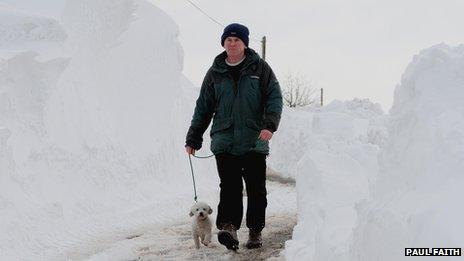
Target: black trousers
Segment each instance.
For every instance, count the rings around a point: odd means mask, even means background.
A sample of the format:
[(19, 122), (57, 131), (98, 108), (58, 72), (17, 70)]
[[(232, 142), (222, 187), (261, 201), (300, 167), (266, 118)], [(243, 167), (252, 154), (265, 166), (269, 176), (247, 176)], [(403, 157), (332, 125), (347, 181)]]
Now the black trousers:
[(217, 167), (220, 179), (220, 198), (216, 222), (217, 229), (222, 229), (225, 224), (233, 224), (237, 230), (240, 228), (243, 214), (243, 207), (242, 198), (243, 184), (242, 177), (245, 182), (247, 197), (247, 203), (246, 224), (249, 229), (260, 231), (265, 227), (265, 212), (267, 204), (266, 177), (266, 155), (254, 152), (250, 152), (246, 154), (239, 156), (223, 153), (216, 155)]

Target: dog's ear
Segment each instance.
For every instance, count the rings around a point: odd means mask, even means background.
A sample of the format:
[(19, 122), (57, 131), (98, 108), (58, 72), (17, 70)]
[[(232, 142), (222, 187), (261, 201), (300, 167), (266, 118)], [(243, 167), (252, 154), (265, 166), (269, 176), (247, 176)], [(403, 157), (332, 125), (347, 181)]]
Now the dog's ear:
[(209, 206), (208, 214), (212, 214), (213, 212), (212, 208), (210, 207)]
[(190, 211), (189, 215), (191, 218), (194, 214), (192, 211)]

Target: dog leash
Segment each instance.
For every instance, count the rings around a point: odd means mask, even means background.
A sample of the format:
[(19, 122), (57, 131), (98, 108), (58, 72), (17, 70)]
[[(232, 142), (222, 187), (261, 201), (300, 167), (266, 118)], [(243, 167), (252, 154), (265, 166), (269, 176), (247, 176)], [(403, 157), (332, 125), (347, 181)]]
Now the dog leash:
[(197, 156), (193, 155), (194, 157), (199, 158), (206, 159), (204, 158), (209, 158), (214, 156), (214, 154), (207, 156)]
[[(197, 202), (197, 198), (196, 185), (194, 175), (193, 167), (191, 157), (192, 154), (188, 154), (192, 177), (194, 190), (194, 201)], [(209, 158), (215, 155), (213, 153), (212, 155), (206, 156), (197, 156), (193, 155), (194, 157), (204, 159)]]
[(194, 201), (197, 202), (197, 198), (196, 187), (194, 175), (192, 163), (190, 154), (188, 154), (189, 158), (189, 160), (192, 176), (194, 191)]

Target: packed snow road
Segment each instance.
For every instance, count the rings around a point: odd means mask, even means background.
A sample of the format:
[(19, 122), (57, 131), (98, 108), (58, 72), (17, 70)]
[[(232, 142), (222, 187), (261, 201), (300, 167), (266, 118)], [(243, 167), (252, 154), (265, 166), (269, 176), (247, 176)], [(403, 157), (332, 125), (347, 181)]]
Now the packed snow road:
[[(238, 233), (240, 243), (238, 252), (229, 251), (217, 241), (217, 229), (213, 227), (213, 241), (208, 247), (202, 245), (199, 250), (195, 249), (191, 233), (191, 221), (186, 213), (185, 222), (179, 223), (167, 224), (147, 230), (143, 233), (127, 235), (125, 239), (106, 244), (105, 248), (91, 250), (84, 247), (70, 252), (68, 256), (69, 260), (136, 260), (140, 261), (163, 260), (285, 260), (281, 253), (285, 247), (285, 242), (291, 238), (293, 229), (297, 221), (296, 210), (296, 199), (294, 181), (279, 178), (272, 174), (268, 176), (268, 207), (266, 223), (266, 227), (263, 231), (263, 247), (259, 249), (247, 250), (244, 245), (247, 239), (248, 230), (243, 222), (242, 227)], [(215, 212), (211, 217), (214, 223)], [(216, 202), (211, 204), (215, 208)]]
[[(203, 246), (198, 250), (194, 248), (193, 242), (190, 231), (190, 224), (179, 224), (171, 227), (167, 227), (160, 231), (153, 231), (139, 237), (132, 239), (135, 247), (134, 254), (137, 258), (133, 260), (231, 260), (264, 260), (272, 258), (274, 260), (283, 260), (279, 253), (284, 249), (285, 241), (291, 238), (292, 231), (296, 221), (296, 215), (292, 214), (271, 215), (267, 219), (268, 225), (265, 231), (263, 231), (263, 247), (259, 249), (248, 250), (243, 245), (247, 238), (247, 229), (243, 229), (239, 230), (238, 236), (241, 243), (237, 252), (230, 251), (218, 243), (215, 236), (210, 246), (206, 247)], [(215, 229), (212, 234), (216, 235), (218, 231)]]

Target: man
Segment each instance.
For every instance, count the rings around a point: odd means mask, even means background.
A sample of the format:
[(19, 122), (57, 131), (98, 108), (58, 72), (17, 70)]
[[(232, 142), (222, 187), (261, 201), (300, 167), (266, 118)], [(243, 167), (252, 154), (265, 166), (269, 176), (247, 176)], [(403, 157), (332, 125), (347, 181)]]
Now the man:
[(218, 241), (229, 249), (236, 250), (238, 246), (237, 231), (240, 227), (243, 213), (242, 196), (243, 185), (242, 177), (245, 181), (248, 203), (246, 218), (246, 224), (249, 229), (249, 238), (246, 244), (247, 249), (262, 247), (261, 232), (265, 225), (265, 211), (267, 204), (266, 193), (266, 157), (269, 152), (269, 142), (279, 125), (282, 109), (282, 96), (279, 84), (273, 72), (267, 63), (259, 57), (257, 53), (248, 47), (249, 39), (249, 29), (243, 25), (235, 23), (229, 25), (224, 29), (221, 39), (221, 43), (225, 50), (215, 58), (212, 66), (208, 71), (204, 79), (189, 130), (186, 139), (186, 150), (189, 155), (200, 149), (203, 141), (202, 137), (210, 122), (213, 118), (211, 130), (211, 151), (215, 154), (220, 181), (220, 197), (216, 225), (219, 230)]

